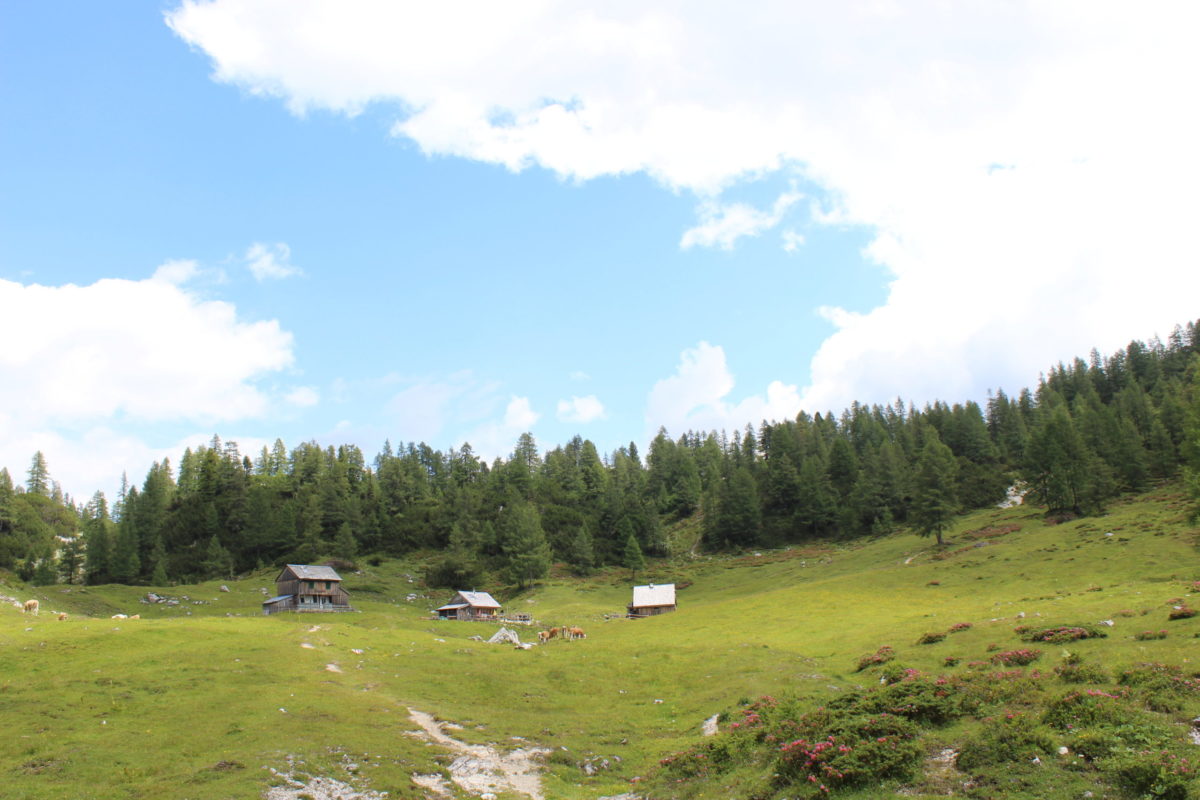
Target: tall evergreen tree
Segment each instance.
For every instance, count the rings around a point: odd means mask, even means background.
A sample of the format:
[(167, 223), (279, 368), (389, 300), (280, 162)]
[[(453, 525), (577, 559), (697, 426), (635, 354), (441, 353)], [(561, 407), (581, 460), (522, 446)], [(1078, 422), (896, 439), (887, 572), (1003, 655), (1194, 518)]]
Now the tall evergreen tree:
[(931, 427), (925, 431), (925, 441), (918, 460), (915, 487), (915, 493), (910, 518), (918, 533), (923, 536), (935, 535), (938, 546), (944, 545), (943, 534), (958, 509), (955, 493), (955, 481), (957, 466), (954, 456), (949, 447), (942, 443), (935, 429)]

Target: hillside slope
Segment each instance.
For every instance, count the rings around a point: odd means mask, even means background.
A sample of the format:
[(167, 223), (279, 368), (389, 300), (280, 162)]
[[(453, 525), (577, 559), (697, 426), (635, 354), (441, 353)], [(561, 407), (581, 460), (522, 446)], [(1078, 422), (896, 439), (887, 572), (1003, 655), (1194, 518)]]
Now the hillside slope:
[[(847, 545), (822, 544), (727, 558), (680, 555), (637, 579), (683, 583), (677, 613), (638, 622), (620, 619), (630, 583), (626, 572), (607, 572), (588, 579), (556, 579), (506, 600), (507, 609), (532, 613), (542, 625), (579, 624), (589, 637), (522, 650), (471, 640), (492, 635), (493, 625), (431, 621), (427, 611), (446, 600), (409, 581), (414, 565), (392, 560), (345, 577), (359, 614), (257, 616), (273, 573), (238, 581), (161, 589), (180, 604), (140, 604), (145, 588), (50, 586), (33, 591), (9, 579), (0, 594), (41, 600), (43, 613), (35, 620), (6, 605), (0, 611), (0, 717), (12, 746), (0, 750), (7, 798), (256, 798), (291, 768), (402, 797), (436, 796), (412, 782), (412, 774), (449, 776), (452, 749), (408, 735), (418, 729), (410, 708), (457, 724), (446, 732), (466, 745), (545, 747), (542, 793), (549, 798), (593, 798), (635, 790), (653, 797), (791, 797), (808, 787), (774, 778), (778, 745), (730, 731), (755, 697), (773, 695), (798, 714), (880, 682), (888, 665), (858, 671), (860, 657), (890, 646), (896, 663), (975, 692), (996, 653), (1039, 648), (1039, 677), (1021, 684), (1030, 720), (1063, 693), (1080, 688), (1117, 694), (1120, 670), (1148, 660), (1182, 666), (1177, 696), (1156, 717), (1180, 747), (1190, 747), (1186, 722), (1200, 713), (1194, 662), (1200, 617), (1168, 620), (1174, 606), (1195, 603), (1198, 531), (1186, 523), (1182, 501), (1171, 486), (1112, 505), (1107, 515), (1051, 525), (1033, 507), (983, 511), (960, 519), (939, 552), (929, 540), (902, 533)], [(918, 732), (919, 769), (897, 771), (886, 789), (936, 797), (950, 790), (982, 796), (1122, 796), (1113, 771), (1079, 759), (1069, 770), (1048, 754), (1033, 774), (989, 763), (958, 773), (951, 762), (924, 761), (977, 739), (1005, 704), (999, 700)], [(1056, 644), (1023, 643), (1013, 627), (1085, 623), (1096, 627), (1104, 619), (1106, 638)], [(718, 743), (729, 763), (703, 774), (660, 761)], [(1066, 651), (1108, 672), (1095, 682), (1074, 687), (1054, 674)], [(699, 734), (703, 720), (723, 712), (721, 735), (705, 740)], [(1125, 703), (1146, 705), (1140, 688), (1126, 687)], [(1049, 730), (1056, 751), (1071, 739), (1068, 731)], [(957, 626), (963, 629), (929, 645), (917, 641)], [(878, 788), (849, 785), (841, 792), (870, 797)], [(997, 780), (1011, 772), (1024, 783), (1007, 788)], [(1162, 629), (1167, 638), (1140, 640), (1134, 635)], [(110, 620), (117, 613), (141, 613), (141, 620)]]

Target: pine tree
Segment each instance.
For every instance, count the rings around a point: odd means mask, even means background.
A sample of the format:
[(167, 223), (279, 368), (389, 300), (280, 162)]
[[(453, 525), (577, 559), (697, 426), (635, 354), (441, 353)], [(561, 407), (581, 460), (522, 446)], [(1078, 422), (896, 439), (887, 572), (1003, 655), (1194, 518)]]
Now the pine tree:
[(28, 477), (26, 488), (29, 493), (48, 497), (50, 493), (50, 479), (45, 456), (41, 451), (37, 451), (33, 457), (28, 472)]
[(507, 562), (506, 569), (509, 578), (523, 588), (548, 575), (551, 562), (551, 552), (536, 509), (531, 503), (518, 502), (505, 509), (502, 519), (501, 537), (503, 553)]
[(337, 535), (334, 542), (334, 554), (339, 558), (349, 561), (353, 561), (358, 552), (358, 546), (352, 531), (351, 526), (348, 522), (343, 522), (339, 528)]
[(954, 492), (957, 467), (953, 454), (949, 448), (941, 442), (935, 429), (931, 427), (925, 431), (925, 442), (918, 460), (914, 499), (910, 517), (918, 533), (923, 536), (935, 535), (939, 546), (944, 545), (943, 534), (957, 510), (957, 503)]
[(586, 525), (580, 525), (571, 539), (568, 546), (568, 560), (579, 575), (584, 576), (590, 574), (594, 566), (595, 560), (593, 538)]
[(622, 559), (622, 564), (631, 571), (631, 576), (635, 578), (637, 573), (645, 570), (646, 564), (644, 556), (635, 536), (631, 533), (625, 541)]

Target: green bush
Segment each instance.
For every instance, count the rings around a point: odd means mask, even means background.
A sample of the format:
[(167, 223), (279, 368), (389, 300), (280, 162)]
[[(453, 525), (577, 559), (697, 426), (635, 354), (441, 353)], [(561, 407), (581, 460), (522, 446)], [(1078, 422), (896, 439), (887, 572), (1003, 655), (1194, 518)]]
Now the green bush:
[(1081, 663), (1065, 663), (1054, 668), (1054, 672), (1063, 682), (1073, 684), (1100, 684), (1107, 683), (1111, 676), (1108, 670), (1100, 665)]
[(881, 780), (910, 777), (920, 764), (924, 752), (916, 739), (919, 730), (914, 723), (901, 717), (885, 713), (881, 714), (839, 718), (823, 739), (795, 739), (781, 746), (776, 772), (779, 782), (804, 797), (817, 797), (834, 788), (857, 785), (877, 785)]
[(1101, 626), (1087, 624), (1074, 624), (1070, 625), (1060, 625), (1043, 628), (1033, 628), (1029, 626), (1025, 626), (1015, 629), (1022, 640), (1032, 642), (1062, 643), (1084, 639), (1097, 638), (1104, 638), (1108, 635)]
[(931, 644), (943, 641), (946, 637), (946, 633), (942, 632), (925, 632), (917, 641), (917, 645), (922, 645)]
[(1187, 758), (1165, 750), (1150, 750), (1146, 751), (1121, 753), (1105, 763), (1104, 768), (1117, 784), (1135, 796), (1155, 798), (1159, 800), (1194, 800), (1200, 796), (1200, 789), (1197, 785), (1195, 768)]
[(1180, 667), (1161, 663), (1141, 663), (1123, 671), (1118, 678), (1118, 684), (1132, 688), (1139, 699), (1151, 710), (1162, 712), (1172, 712), (1181, 710), (1188, 698), (1200, 698), (1200, 678), (1194, 675), (1185, 674)]
[(1024, 714), (1007, 713), (986, 722), (980, 732), (962, 746), (957, 762), (960, 769), (968, 771), (1006, 763), (1027, 762), (1036, 757), (1053, 753), (1055, 749), (1055, 743), (1049, 731), (1035, 720)]
[(1043, 722), (1055, 728), (1066, 731), (1102, 726), (1115, 727), (1129, 722), (1133, 719), (1132, 710), (1125, 705), (1121, 696), (1096, 690), (1072, 691), (1050, 703), (1043, 715)]

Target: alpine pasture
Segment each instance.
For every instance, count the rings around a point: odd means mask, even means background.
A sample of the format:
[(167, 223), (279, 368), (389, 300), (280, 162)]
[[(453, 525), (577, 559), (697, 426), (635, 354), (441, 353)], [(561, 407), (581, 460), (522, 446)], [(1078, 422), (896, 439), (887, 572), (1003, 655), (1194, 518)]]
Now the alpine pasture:
[[(294, 776), (320, 776), (395, 798), (437, 797), (412, 777), (438, 775), (454, 797), (479, 796), (449, 781), (453, 751), (419, 736), (409, 709), (435, 716), (459, 743), (540, 749), (542, 797), (810, 797), (817, 781), (786, 782), (771, 761), (780, 744), (747, 739), (733, 728), (765, 694), (814, 710), (850, 692), (904, 678), (859, 661), (889, 646), (895, 664), (931, 678), (1014, 670), (995, 661), (996, 654), (1036, 648), (1040, 655), (1018, 677), (1034, 687), (1023, 696), (998, 694), (966, 714), (921, 729), (919, 765), (873, 782), (830, 789), (835, 796), (1083, 797), (1195, 797), (1196, 781), (1185, 773), (1143, 790), (1102, 758), (1083, 758), (1069, 729), (1047, 728), (1051, 750), (1012, 763), (978, 758), (968, 770), (953, 757), (1008, 714), (1042, 725), (1044, 709), (1074, 689), (1141, 701), (1140, 689), (1116, 686), (1121, 669), (1152, 661), (1182, 668), (1177, 701), (1146, 710), (1179, 752), (1200, 754), (1189, 722), (1200, 714), (1200, 618), (1177, 613), (1200, 604), (1200, 531), (1187, 521), (1188, 506), (1177, 486), (1166, 485), (1149, 494), (1113, 502), (1105, 514), (1054, 523), (1034, 507), (985, 510), (958, 518), (943, 548), (910, 533), (723, 557), (690, 555), (694, 523), (672, 529), (674, 557), (653, 563), (635, 578), (615, 568), (584, 579), (557, 574), (524, 592), (495, 592), (508, 612), (531, 613), (541, 626), (519, 630), (525, 642), (550, 625), (578, 625), (588, 633), (582, 641), (555, 640), (528, 650), (485, 643), (496, 625), (431, 620), (429, 612), (453, 593), (423, 588), (418, 561), (386, 560), (341, 572), (357, 614), (260, 614), (274, 571), (223, 583), (162, 587), (52, 585), (33, 590), (5, 574), (0, 595), (39, 600), (43, 613), (33, 618), (8, 602), (0, 611), (0, 765), (5, 798), (257, 798)], [(635, 581), (680, 584), (678, 612), (638, 621), (620, 618)], [(1063, 643), (1027, 643), (1015, 627), (1101, 626), (1107, 636)], [(1071, 661), (1098, 667), (1092, 681), (1071, 685), (1053, 669)], [(721, 768), (679, 769), (679, 754), (726, 754)], [(178, 605), (139, 603), (149, 590), (181, 600)], [(718, 735), (703, 737), (702, 723), (719, 714)], [(1117, 749), (1138, 750), (1118, 733)], [(497, 797), (528, 796), (501, 788)]]

